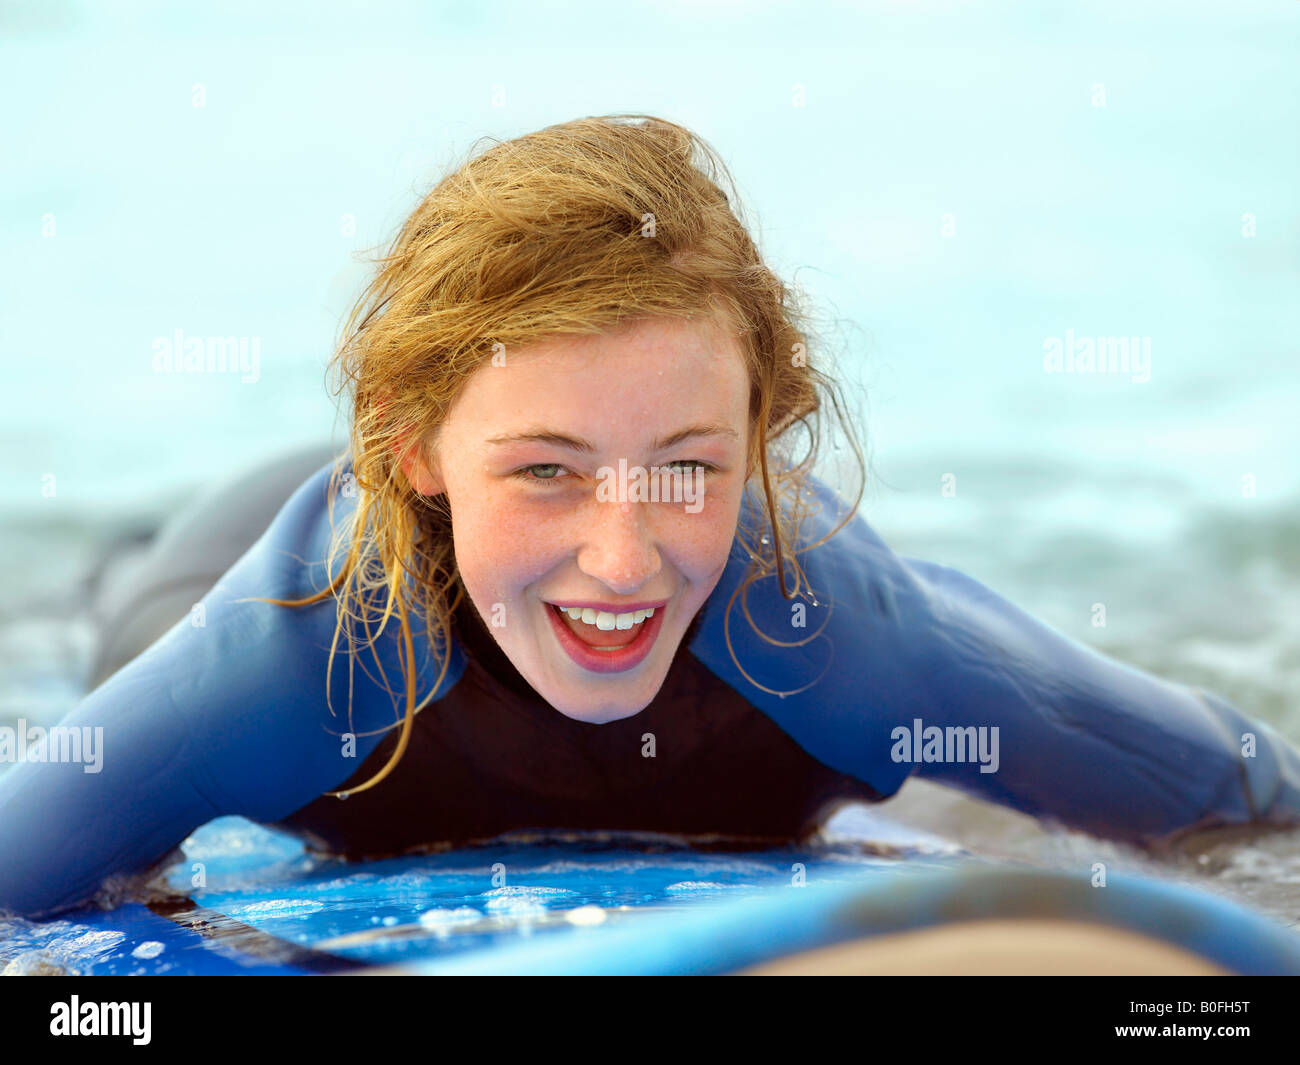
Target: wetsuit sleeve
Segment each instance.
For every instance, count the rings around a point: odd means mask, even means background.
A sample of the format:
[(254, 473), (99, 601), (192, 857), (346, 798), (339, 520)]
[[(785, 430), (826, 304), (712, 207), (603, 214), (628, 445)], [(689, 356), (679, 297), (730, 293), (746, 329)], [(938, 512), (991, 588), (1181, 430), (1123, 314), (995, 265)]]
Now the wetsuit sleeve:
[(947, 728), (983, 724), (1000, 728), (997, 768), (984, 773), (979, 765), (946, 757), (915, 763), (918, 774), (1034, 815), (1102, 835), (1149, 843), (1185, 830), (1250, 823), (1300, 825), (1300, 751), (1268, 724), (1251, 719), (1215, 693), (1157, 677), (1098, 652), (1051, 628), (957, 569), (909, 558), (901, 561), (926, 588), (934, 619), (925, 639), (924, 668), (931, 723)]
[[(327, 706), (326, 668), (337, 615), (334, 598), (298, 609), (245, 600), (253, 595), (296, 599), (324, 587), (329, 521), (326, 506), (329, 465), (295, 491), (263, 535), (184, 619), (83, 699), (59, 724), (63, 730), (78, 729), (84, 746), (80, 763), (51, 760), (68, 741), (49, 738), (0, 776), (0, 907), (26, 916), (43, 916), (89, 899), (106, 876), (144, 870), (165, 856), (196, 828), (214, 817), (236, 813), (263, 822), (282, 818), (348, 778), (398, 717), (403, 705), (396, 622), (387, 624), (372, 654), (363, 650), (350, 670), (345, 641), (336, 656), (328, 692), (335, 714)], [(438, 677), (424, 629), (415, 628), (416, 659), (421, 678)], [(341, 736), (355, 729), (355, 746), (347, 746)], [(95, 750), (97, 765), (86, 759), (86, 750)], [(443, 691), (456, 679), (450, 670)]]
[[(747, 565), (747, 555), (736, 550), (706, 607), (691, 651), (820, 761), (892, 796), (912, 772), (1024, 812), (1105, 837), (1149, 843), (1192, 828), (1251, 823), (1300, 824), (1300, 751), (1268, 725), (1248, 718), (1216, 694), (1150, 675), (1071, 640), (956, 569), (895, 554), (858, 514), (826, 542), (798, 555), (809, 582), (794, 603), (781, 597), (774, 576), (756, 582), (727, 610)], [(812, 481), (822, 509), (806, 526), (799, 544), (812, 544), (840, 523), (841, 504), (823, 483)]]

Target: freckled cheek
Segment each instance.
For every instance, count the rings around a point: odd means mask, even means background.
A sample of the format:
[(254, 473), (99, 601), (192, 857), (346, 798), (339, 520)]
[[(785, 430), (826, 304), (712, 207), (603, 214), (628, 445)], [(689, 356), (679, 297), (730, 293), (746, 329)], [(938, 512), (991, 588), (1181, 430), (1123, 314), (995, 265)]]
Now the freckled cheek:
[(725, 512), (710, 514), (706, 510), (697, 515), (684, 515), (677, 520), (671, 534), (671, 549), (674, 566), (691, 582), (704, 582), (717, 577), (725, 566), (735, 535), (734, 515), (728, 516)]
[(546, 574), (566, 552), (563, 542), (563, 522), (539, 522), (536, 509), (503, 503), (480, 507), (456, 528), (458, 564), (467, 582), (472, 581), (481, 589), (503, 599), (515, 594), (522, 585), (531, 583)]

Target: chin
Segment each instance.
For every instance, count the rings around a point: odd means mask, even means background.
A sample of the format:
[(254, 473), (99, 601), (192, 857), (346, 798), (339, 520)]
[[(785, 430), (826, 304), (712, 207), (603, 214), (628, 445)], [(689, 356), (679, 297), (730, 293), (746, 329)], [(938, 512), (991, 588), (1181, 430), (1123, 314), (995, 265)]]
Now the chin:
[(605, 706), (585, 707), (561, 706), (551, 702), (552, 706), (557, 712), (570, 719), (595, 724), (603, 724), (632, 717), (644, 710), (648, 703), (630, 708), (623, 706), (609, 707)]

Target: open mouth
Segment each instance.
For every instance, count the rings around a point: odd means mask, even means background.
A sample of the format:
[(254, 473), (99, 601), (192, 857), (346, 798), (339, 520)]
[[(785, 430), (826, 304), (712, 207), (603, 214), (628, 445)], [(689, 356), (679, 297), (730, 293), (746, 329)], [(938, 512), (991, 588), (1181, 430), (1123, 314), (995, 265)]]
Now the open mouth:
[(662, 625), (665, 610), (663, 606), (617, 614), (586, 608), (566, 608), (545, 602), (546, 611), (560, 645), (574, 662), (590, 672), (602, 673), (619, 672), (632, 668), (641, 662), (649, 652)]
[(576, 636), (594, 650), (611, 651), (630, 645), (638, 636), (647, 619), (654, 615), (654, 608), (619, 614), (596, 611), (590, 608), (564, 608), (548, 603), (559, 616), (561, 620)]

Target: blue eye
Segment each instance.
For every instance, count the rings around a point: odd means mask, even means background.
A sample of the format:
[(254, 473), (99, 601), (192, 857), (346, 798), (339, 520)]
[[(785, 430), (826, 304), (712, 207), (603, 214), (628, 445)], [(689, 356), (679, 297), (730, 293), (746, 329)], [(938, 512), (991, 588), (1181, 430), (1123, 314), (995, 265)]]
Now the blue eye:
[[(522, 468), (511, 475), (517, 479), (526, 483), (535, 485), (556, 482), (562, 479), (553, 472), (549, 475), (537, 476), (533, 475), (531, 471), (560, 471), (565, 469), (561, 464), (534, 464)], [(705, 474), (717, 472), (717, 467), (712, 464), (696, 460), (679, 460), (668, 463), (666, 467), (686, 467), (682, 472), (688, 475), (696, 467), (702, 468)]]
[(529, 475), (530, 471), (537, 470), (546, 470), (557, 471), (564, 468), (558, 464), (533, 464), (513, 473), (515, 477), (529, 483), (541, 483), (554, 481), (558, 479), (555, 475), (536, 477)]

